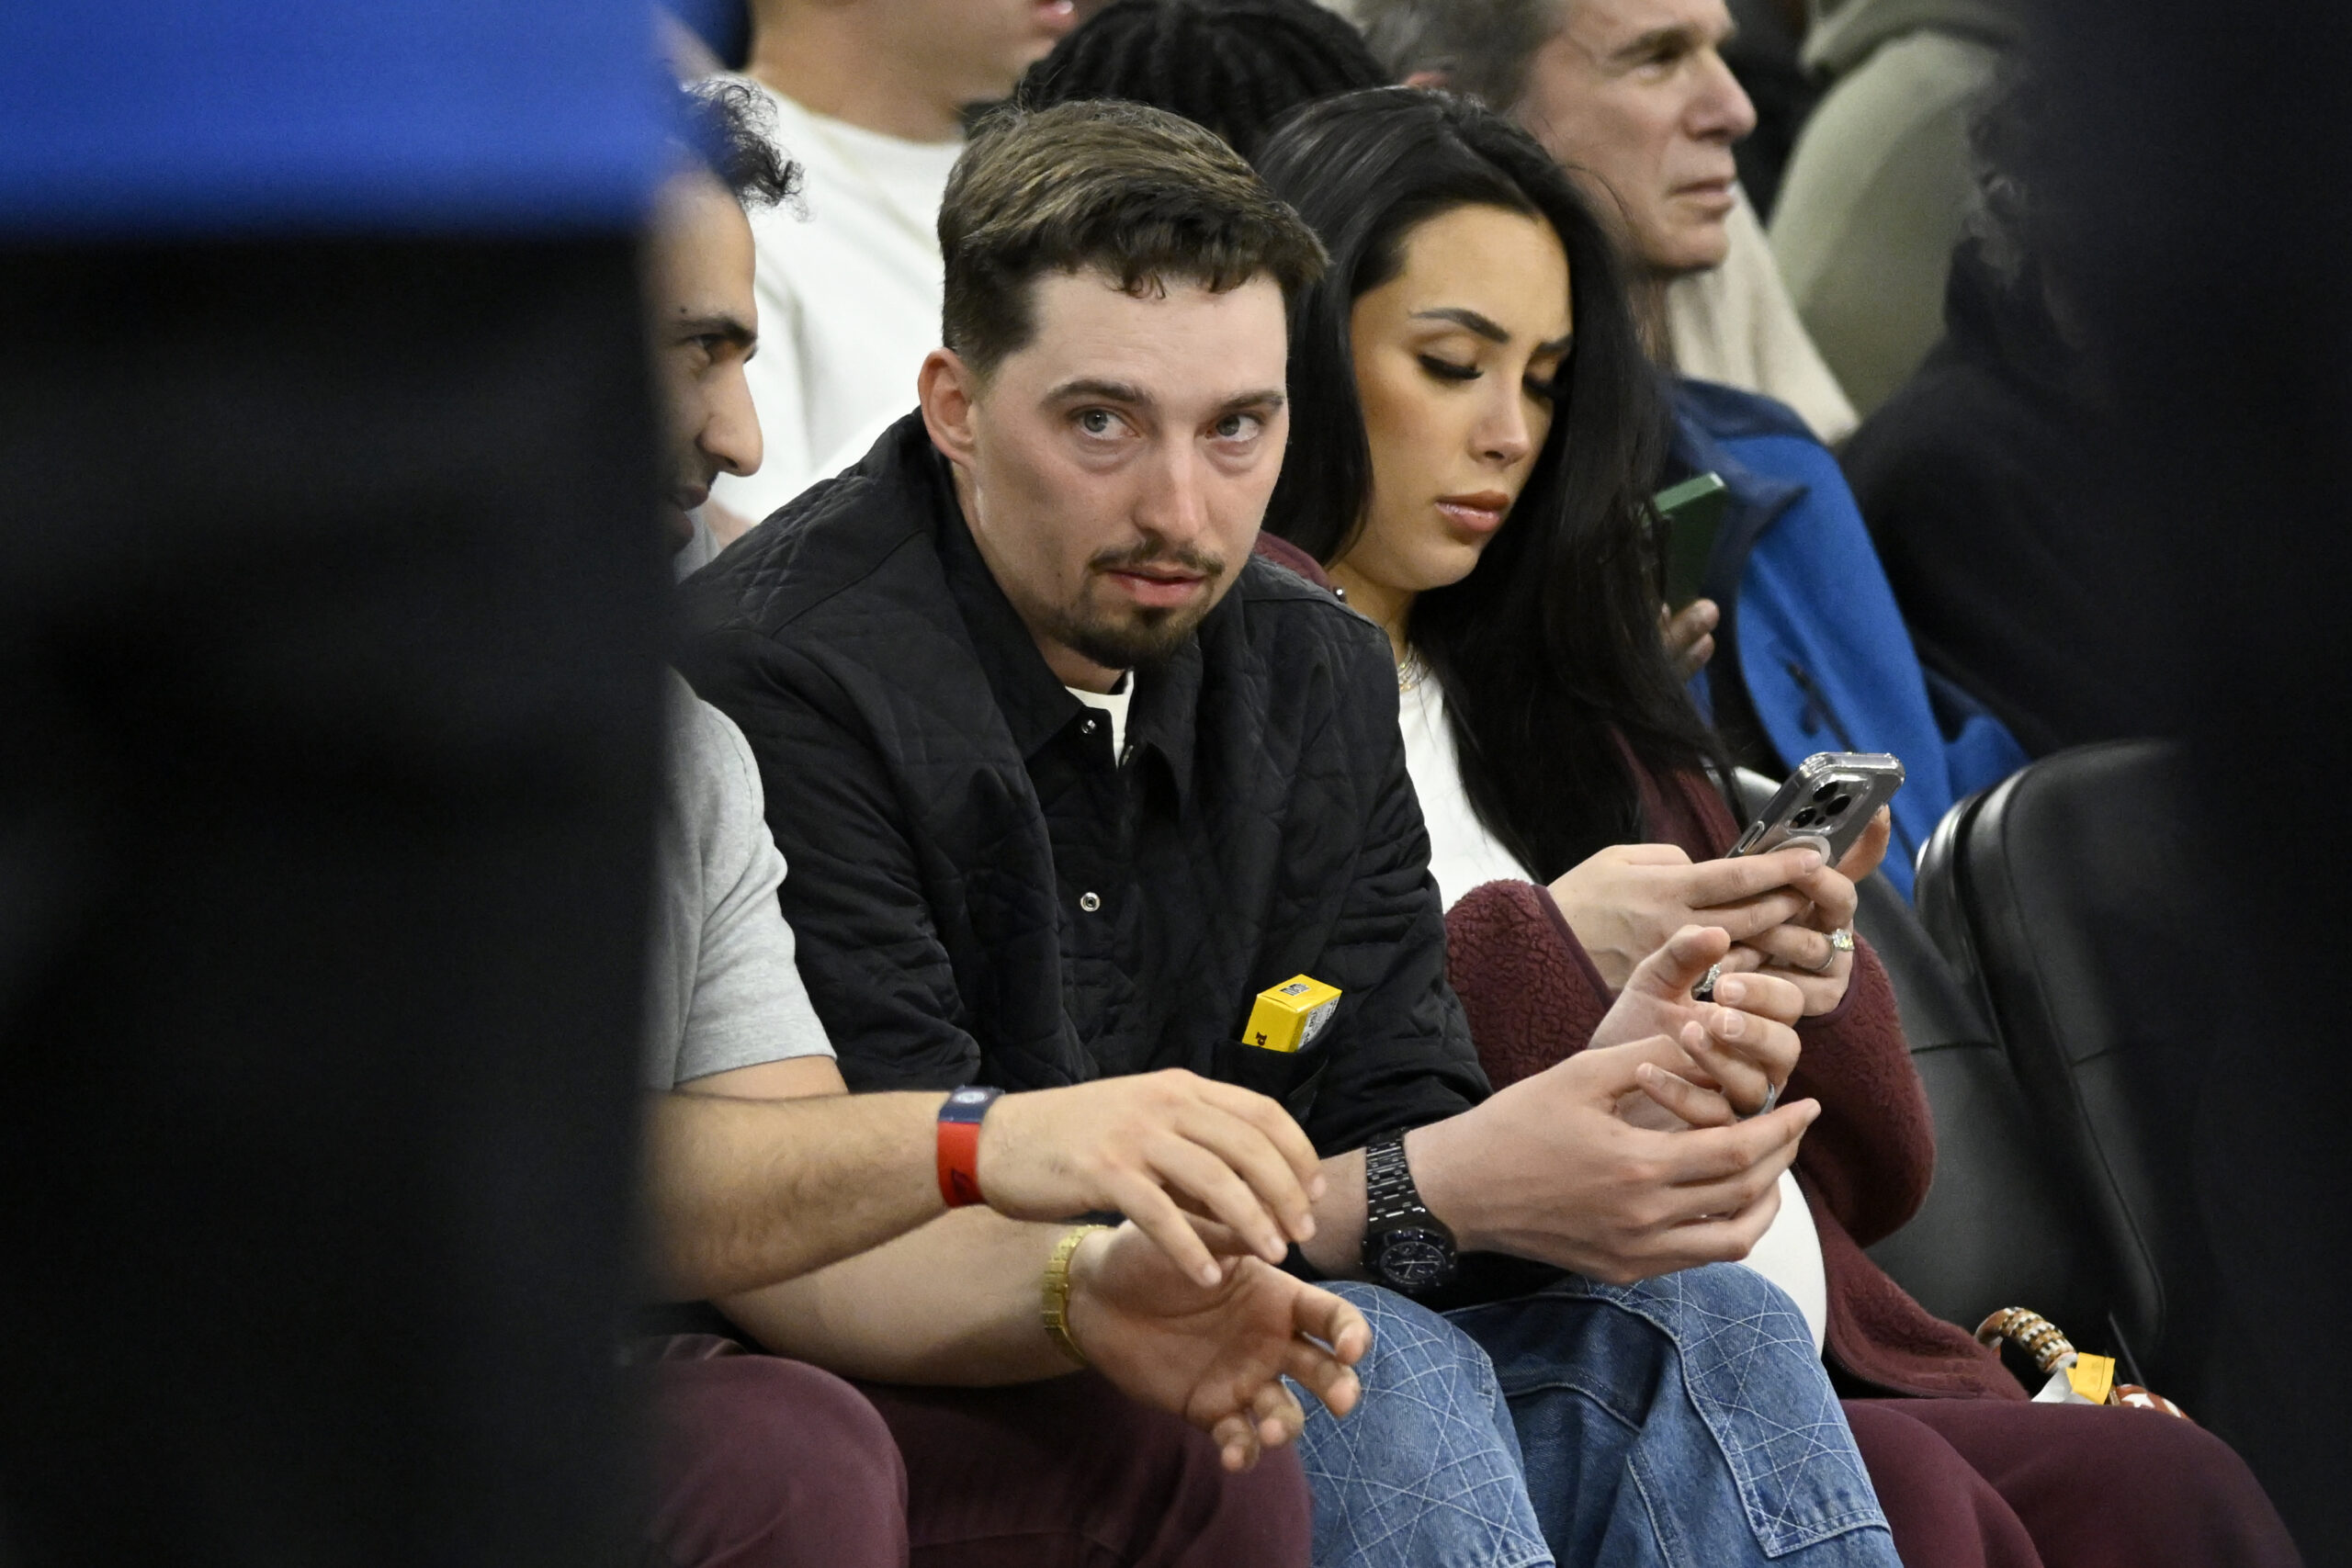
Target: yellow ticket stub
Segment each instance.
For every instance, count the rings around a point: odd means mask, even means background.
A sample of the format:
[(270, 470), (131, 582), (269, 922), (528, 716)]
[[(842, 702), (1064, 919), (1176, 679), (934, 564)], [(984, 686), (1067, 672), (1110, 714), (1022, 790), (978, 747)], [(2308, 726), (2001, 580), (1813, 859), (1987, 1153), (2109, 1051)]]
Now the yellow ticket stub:
[(1283, 1053), (1294, 1053), (1305, 1047), (1329, 1020), (1341, 995), (1340, 989), (1302, 974), (1258, 994), (1242, 1040), (1250, 1046)]
[(2066, 1369), (2066, 1375), (2075, 1392), (2093, 1404), (2106, 1404), (2114, 1379), (2116, 1363), (2113, 1358), (2081, 1353), (2073, 1364)]

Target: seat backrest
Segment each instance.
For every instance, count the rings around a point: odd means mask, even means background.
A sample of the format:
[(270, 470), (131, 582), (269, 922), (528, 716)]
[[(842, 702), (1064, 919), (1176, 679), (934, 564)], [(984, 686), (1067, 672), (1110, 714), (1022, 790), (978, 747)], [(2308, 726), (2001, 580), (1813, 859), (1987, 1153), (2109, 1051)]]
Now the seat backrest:
[[(2186, 1174), (2197, 1077), (2211, 1031), (2218, 978), (2196, 963), (2191, 911), (2180, 886), (2183, 833), (2175, 754), (2158, 742), (2109, 742), (2046, 757), (1952, 812), (1921, 860), (1917, 904), (1928, 929), (1988, 1007), (2037, 1128), (2097, 1235), (2112, 1286), (2110, 1326), (2146, 1374), (2188, 1395), (2200, 1383), (2203, 1249)], [(2098, 1348), (2096, 1328), (2058, 1320), (2086, 1348)]]
[(1913, 1061), (1928, 1094), (1938, 1142), (1934, 1180), (1921, 1208), (1903, 1228), (1869, 1248), (1873, 1260), (1935, 1315), (1970, 1329), (2005, 1305), (2029, 1305), (2059, 1324), (2102, 1324), (2108, 1309), (2109, 1278), (2096, 1239), (2077, 1210), (2069, 1205), (2034, 1125), (2022, 1088), (1979, 1001), (1953, 975), (1909, 903), (1881, 876), (1864, 882), (1856, 926), (1885, 964), (1895, 990)]
[[(2004, 1306), (2027, 1305), (2059, 1323), (2103, 1321), (2108, 1286), (2096, 1243), (2079, 1213), (2066, 1203), (2027, 1109), (2023, 1093), (1977, 994), (1955, 974), (1909, 903), (1882, 873), (1863, 880), (1855, 924), (1889, 974), (1912, 1058), (1928, 1098), (1938, 1144), (1933, 1184), (1919, 1211), (1902, 1229), (1869, 1248), (1873, 1260), (1932, 1314), (1968, 1328)], [(1775, 786), (1744, 771), (1737, 783), (1750, 813), (1762, 809)]]

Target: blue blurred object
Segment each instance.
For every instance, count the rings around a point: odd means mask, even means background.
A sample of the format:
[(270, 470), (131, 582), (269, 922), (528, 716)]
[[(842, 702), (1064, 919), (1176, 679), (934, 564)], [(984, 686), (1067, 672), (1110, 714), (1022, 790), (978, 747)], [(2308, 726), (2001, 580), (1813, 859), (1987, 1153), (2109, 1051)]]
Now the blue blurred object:
[(634, 221), (661, 173), (667, 103), (653, 49), (653, 17), (645, 0), (148, 0), (130, 7), (78, 0), (20, 0), (0, 10), (0, 231), (64, 236), (403, 231), (509, 232), (608, 229)]

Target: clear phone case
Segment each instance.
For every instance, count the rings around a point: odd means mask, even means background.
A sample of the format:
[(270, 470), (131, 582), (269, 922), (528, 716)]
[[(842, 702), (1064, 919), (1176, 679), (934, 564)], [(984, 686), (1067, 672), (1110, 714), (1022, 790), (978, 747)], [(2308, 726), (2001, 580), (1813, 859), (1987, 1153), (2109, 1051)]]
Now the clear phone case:
[(1817, 840), (1831, 865), (1839, 861), (1862, 833), (1872, 816), (1895, 795), (1905, 776), (1898, 758), (1887, 753), (1822, 752), (1808, 758), (1787, 780), (1730, 852), (1734, 855), (1770, 852), (1795, 840)]

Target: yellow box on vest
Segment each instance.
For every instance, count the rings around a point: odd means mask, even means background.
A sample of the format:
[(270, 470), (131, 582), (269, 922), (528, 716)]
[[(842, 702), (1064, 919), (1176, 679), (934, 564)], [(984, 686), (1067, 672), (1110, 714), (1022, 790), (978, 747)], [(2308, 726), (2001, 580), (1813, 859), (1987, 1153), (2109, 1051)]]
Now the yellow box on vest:
[(1242, 1040), (1248, 1045), (1282, 1053), (1294, 1053), (1305, 1047), (1329, 1020), (1342, 993), (1340, 989), (1302, 974), (1258, 994)]

